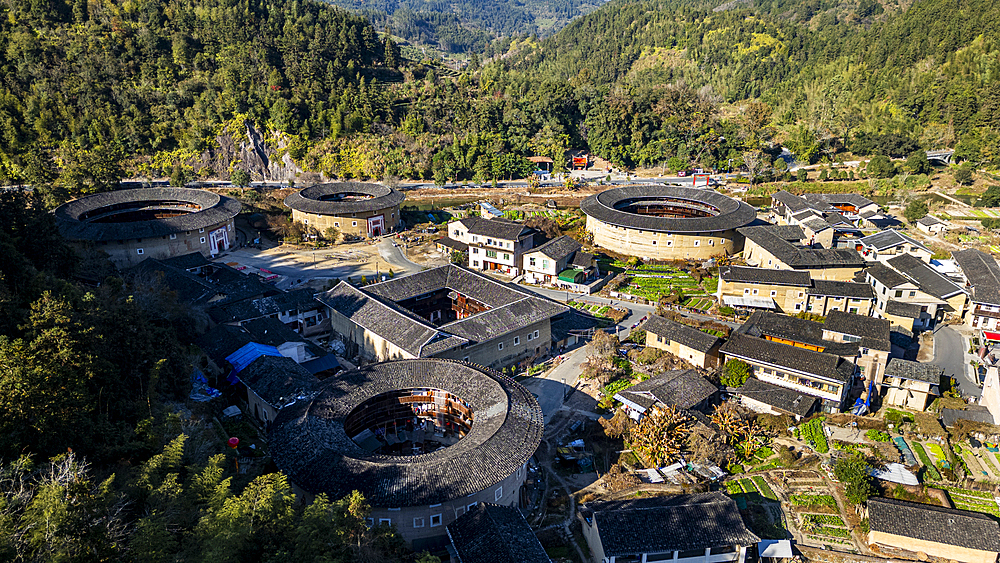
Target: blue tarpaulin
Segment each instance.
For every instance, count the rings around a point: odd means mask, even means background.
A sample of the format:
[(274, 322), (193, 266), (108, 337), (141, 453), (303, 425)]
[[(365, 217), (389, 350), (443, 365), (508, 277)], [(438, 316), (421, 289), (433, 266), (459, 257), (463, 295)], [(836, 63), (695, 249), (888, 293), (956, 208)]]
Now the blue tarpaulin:
[(225, 358), (233, 367), (236, 374), (241, 371), (259, 357), (264, 356), (270, 356), (281, 357), (282, 355), (275, 347), (252, 342), (242, 347), (230, 355)]

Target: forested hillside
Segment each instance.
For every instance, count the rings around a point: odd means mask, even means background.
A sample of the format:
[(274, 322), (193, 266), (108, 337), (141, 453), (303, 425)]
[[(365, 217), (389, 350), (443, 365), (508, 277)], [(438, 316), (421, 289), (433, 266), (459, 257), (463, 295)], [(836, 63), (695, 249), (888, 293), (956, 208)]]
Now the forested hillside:
[[(560, 159), (565, 148), (584, 148), (624, 166), (671, 164), (671, 168), (744, 164), (744, 153), (762, 150), (773, 157), (782, 144), (809, 162), (839, 154), (904, 156), (918, 148), (955, 147), (959, 157), (990, 167), (1000, 166), (1000, 95), (996, 22), (1000, 9), (985, 0), (919, 0), (906, 8), (874, 2), (817, 1), (725, 4), (719, 12), (703, 2), (656, 0), (611, 2), (543, 41), (524, 36), (503, 41), (503, 54), (459, 74), (402, 59), (393, 41), (362, 18), (319, 2), (264, 0), (183, 0), (113, 3), (49, 0), (49, 4), (13, 2), (3, 8), (1, 65), (6, 78), (0, 98), (0, 173), (6, 181), (38, 185), (50, 205), (73, 195), (111, 188), (121, 176), (225, 179), (235, 169), (249, 170), (256, 179), (288, 179), (305, 170), (333, 177), (497, 180), (520, 175), (530, 168), (521, 157), (539, 153)], [(282, 176), (257, 162), (259, 154), (287, 163)]]

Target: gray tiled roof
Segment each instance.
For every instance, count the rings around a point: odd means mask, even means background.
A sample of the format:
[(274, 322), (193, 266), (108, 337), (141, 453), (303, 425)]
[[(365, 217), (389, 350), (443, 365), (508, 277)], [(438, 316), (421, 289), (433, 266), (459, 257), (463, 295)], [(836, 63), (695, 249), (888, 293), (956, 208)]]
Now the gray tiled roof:
[(740, 334), (733, 334), (727, 342), (722, 346), (721, 351), (728, 356), (734, 356), (802, 372), (841, 382), (848, 382), (855, 371), (855, 364), (832, 354), (822, 353)]
[(718, 388), (703, 377), (694, 369), (667, 371), (645, 381), (636, 384), (626, 390), (615, 395), (616, 399), (621, 400), (626, 399), (640, 406), (645, 410), (657, 403), (685, 410), (695, 407), (718, 392)]
[(890, 322), (886, 319), (882, 319), (838, 310), (828, 312), (824, 325), (825, 329), (837, 333), (860, 337), (860, 343), (863, 347), (886, 351), (890, 351)]
[(161, 259), (160, 261), (165, 264), (182, 269), (194, 269), (212, 264), (204, 255), (199, 252), (192, 252), (187, 254)]
[(952, 253), (955, 259), (972, 288), (974, 302), (989, 304), (1000, 304), (1000, 266), (992, 256), (976, 249), (969, 249)]
[(919, 259), (909, 254), (902, 254), (887, 260), (888, 264), (898, 272), (914, 281), (922, 291), (940, 299), (946, 299), (963, 291), (960, 287)]
[(788, 315), (778, 314), (768, 311), (755, 311), (736, 332), (742, 334), (755, 337), (761, 337), (768, 336), (822, 347), (826, 353), (846, 357), (854, 357), (858, 355), (859, 347), (858, 343), (840, 342), (834, 342), (823, 339), (823, 330), (828, 327), (825, 324)]
[[(861, 255), (852, 249), (818, 249), (802, 247), (792, 243), (788, 226), (780, 227), (769, 225), (739, 228), (738, 232), (772, 254), (779, 260), (790, 267), (800, 269), (839, 267), (843, 268), (852, 267), (862, 268), (865, 263)], [(801, 227), (793, 227), (797, 230), (801, 233)]]
[(487, 219), (476, 216), (464, 218), (459, 221), (468, 229), (469, 233), (487, 237), (510, 241), (514, 241), (526, 235), (534, 232), (534, 229), (527, 227), (523, 224), (500, 218), (492, 219)]
[(318, 346), (302, 336), (276, 318), (264, 317), (245, 322), (242, 327), (248, 334), (253, 342), (276, 347), (289, 342), (296, 342), (304, 344), (307, 350), (314, 356), (323, 356), (328, 354)]
[(792, 211), (793, 214), (805, 210), (813, 208), (805, 199), (784, 190), (773, 193), (771, 197), (773, 201), (777, 201)]
[(814, 232), (818, 233), (824, 230), (832, 228), (832, 225), (822, 218), (818, 217), (815, 217), (804, 220), (801, 224), (807, 227)]
[(915, 319), (920, 318), (922, 306), (920, 304), (891, 300), (886, 303), (885, 313), (890, 315)]
[(906, 284), (909, 280), (888, 266), (881, 263), (873, 263), (864, 270), (882, 284), (891, 289)]
[(334, 288), (318, 296), (321, 302), (358, 325), (369, 330), (416, 357), (421, 357), (424, 346), (433, 341), (437, 352), (456, 347), (468, 342), (463, 339), (442, 333), (428, 321), (422, 319), (343, 281)]
[(581, 267), (586, 268), (594, 266), (594, 254), (577, 250), (570, 261), (570, 264)]
[(839, 204), (848, 204), (860, 208), (873, 204), (873, 201), (859, 194), (849, 193), (844, 194), (838, 193), (809, 193), (802, 196), (805, 200), (815, 204), (825, 204), (828, 206), (833, 206)]
[(315, 298), (313, 292), (307, 289), (300, 289), (256, 299), (239, 301), (212, 308), (209, 313), (216, 322), (224, 323), (239, 322), (291, 311), (296, 312), (315, 310), (322, 306)]
[[(580, 205), (581, 210), (588, 216), (605, 223), (623, 227), (660, 232), (712, 232), (729, 230), (744, 226), (755, 220), (756, 212), (752, 206), (723, 195), (713, 190), (653, 185), (644, 185), (610, 189), (587, 198)], [(658, 200), (666, 198), (689, 202), (700, 208), (704, 208), (706, 204), (718, 211), (716, 215), (706, 217), (676, 218), (634, 214), (617, 209), (626, 201), (640, 199)]]
[(446, 527), (448, 536), (459, 557), (459, 563), (549, 563), (550, 559), (530, 526), (518, 508), (487, 503), (480, 503)]
[[(325, 493), (332, 498), (339, 498), (357, 489), (375, 507), (421, 506), (459, 499), (494, 486), (516, 472), (535, 452), (540, 442), (543, 428), (542, 410), (530, 392), (509, 378), (459, 362), (435, 359), (415, 359), (372, 364), (331, 377), (319, 384), (313, 397), (283, 408), (270, 428), (269, 441), (272, 457), (278, 466), (296, 484), (312, 494)], [(466, 436), (454, 444), (431, 453), (406, 457), (374, 454), (361, 448), (345, 433), (344, 424), (349, 414), (365, 401), (382, 394), (407, 389), (437, 389), (449, 392), (469, 405), (475, 422)]]
[(309, 394), (319, 382), (311, 373), (291, 359), (283, 356), (268, 356), (264, 355), (257, 358), (237, 374), (238, 379), (261, 398), (273, 407), (280, 408), (302, 396)]
[(945, 222), (938, 218), (931, 215), (927, 215), (916, 222), (919, 224), (926, 226), (931, 226), (939, 224), (945, 224)]
[(779, 410), (799, 416), (807, 416), (814, 408), (818, 399), (813, 396), (804, 394), (794, 390), (782, 387), (752, 377), (747, 379), (743, 386), (736, 392), (740, 395), (745, 396), (771, 406)]
[(240, 327), (222, 324), (214, 327), (198, 338), (195, 342), (209, 358), (222, 368), (226, 358), (233, 353), (252, 341), (251, 337), (245, 330)]
[(990, 552), (1000, 552), (1000, 525), (986, 514), (886, 498), (870, 498), (867, 503), (868, 507), (870, 529), (874, 532), (879, 532), (937, 543)]
[(126, 271), (126, 276), (136, 279), (145, 285), (145, 280), (159, 280), (167, 290), (174, 292), (179, 302), (191, 304), (202, 303), (220, 293), (220, 288), (206, 279), (164, 261), (148, 258)]
[(930, 383), (934, 385), (940, 385), (944, 369), (933, 364), (904, 360), (899, 358), (892, 358), (888, 363), (885, 372), (885, 376), (911, 380), (915, 380)]
[[(417, 357), (428, 357), (467, 343), (487, 341), (515, 331), (568, 311), (568, 307), (524, 291), (510, 284), (500, 282), (481, 274), (453, 265), (448, 265), (356, 289), (345, 282), (317, 297), (320, 301), (357, 324), (368, 329)], [(397, 302), (445, 288), (466, 295), (488, 306), (488, 310), (438, 327), (397, 305)]]
[(859, 242), (863, 245), (880, 251), (889, 248), (902, 244), (909, 244), (923, 249), (930, 252), (926, 246), (912, 238), (894, 229), (890, 229), (861, 238)]
[(669, 340), (678, 342), (683, 345), (701, 352), (707, 352), (720, 342), (720, 338), (697, 329), (657, 315), (650, 315), (640, 328)]
[(942, 409), (940, 419), (946, 428), (951, 428), (960, 420), (965, 420), (975, 422), (990, 424), (994, 424), (994, 419), (991, 413), (986, 407), (979, 405), (970, 405), (964, 409), (956, 409), (946, 408)]
[(584, 517), (595, 522), (604, 553), (607, 557), (671, 551), (684, 551), (729, 546), (750, 546), (761, 540), (746, 528), (735, 502), (720, 492), (588, 503), (581, 510)]
[[(344, 215), (349, 213), (368, 212), (390, 208), (399, 205), (405, 198), (404, 194), (392, 188), (378, 184), (358, 182), (343, 182), (318, 184), (307, 187), (286, 197), (284, 204), (288, 207), (302, 212), (325, 215)], [(369, 197), (366, 199), (328, 200), (336, 194), (361, 194)]]
[(469, 245), (466, 243), (452, 239), (449, 237), (443, 237), (434, 241), (436, 243), (445, 246), (457, 251), (464, 252), (468, 250)]
[(582, 245), (571, 237), (563, 235), (541, 245), (526, 252), (526, 253), (542, 253), (553, 260), (558, 261), (568, 257), (581, 249)]
[(720, 270), (720, 278), (729, 282), (752, 283), (771, 285), (783, 285), (805, 287), (810, 285), (811, 275), (807, 272), (788, 270), (736, 266), (729, 266)]
[[(53, 211), (59, 232), (67, 239), (99, 241), (128, 240), (142, 238), (164, 237), (168, 235), (205, 228), (227, 222), (237, 215), (241, 209), (240, 201), (204, 190), (181, 188), (146, 188), (119, 190), (94, 194), (64, 204)], [(157, 202), (184, 202), (198, 206), (198, 211), (154, 220), (122, 222), (95, 222), (87, 215), (103, 208), (111, 208), (134, 204), (150, 205)]]
[(868, 284), (862, 283), (828, 280), (816, 279), (812, 281), (812, 287), (806, 290), (808, 294), (813, 295), (840, 297), (869, 300), (874, 299), (873, 288)]

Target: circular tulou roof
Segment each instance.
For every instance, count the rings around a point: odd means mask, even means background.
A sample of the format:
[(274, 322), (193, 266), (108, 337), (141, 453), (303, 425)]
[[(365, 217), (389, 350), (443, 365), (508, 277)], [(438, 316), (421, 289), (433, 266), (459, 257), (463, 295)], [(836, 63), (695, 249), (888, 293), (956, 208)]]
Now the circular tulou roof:
[[(602, 222), (622, 227), (661, 232), (678, 232), (682, 233), (723, 231), (742, 227), (752, 222), (756, 216), (756, 211), (752, 206), (721, 194), (712, 190), (658, 185), (643, 185), (610, 189), (590, 197), (582, 202), (580, 208), (587, 215)], [(640, 215), (615, 208), (629, 200), (655, 200), (660, 198), (710, 206), (718, 210), (716, 215), (707, 217), (675, 218)]]
[[(342, 215), (347, 213), (368, 212), (397, 206), (405, 199), (405, 195), (397, 190), (379, 184), (358, 182), (343, 182), (341, 183), (327, 183), (314, 185), (287, 196), (284, 202), (287, 207), (301, 212), (325, 215)], [(359, 194), (371, 196), (367, 199), (340, 201), (326, 201), (322, 199), (339, 193), (348, 194)]]
[[(240, 201), (204, 190), (184, 188), (144, 188), (119, 190), (95, 194), (65, 203), (53, 211), (59, 230), (64, 237), (75, 240), (105, 241), (150, 238), (210, 227), (230, 220), (241, 211)], [(200, 210), (171, 217), (141, 221), (121, 222), (91, 222), (85, 216), (103, 208), (136, 204), (136, 209), (141, 209), (142, 204), (155, 208), (157, 203), (163, 203), (167, 209), (174, 202), (197, 205)]]
[[(326, 493), (332, 498), (340, 498), (354, 490), (359, 490), (373, 506), (386, 507), (420, 506), (445, 502), (487, 489), (511, 475), (534, 454), (541, 440), (543, 425), (542, 412), (535, 398), (521, 385), (506, 377), (461, 362), (437, 359), (411, 359), (368, 365), (325, 380), (311, 399), (300, 401), (281, 409), (270, 429), (269, 442), (272, 458), (294, 483), (313, 494)], [(424, 388), (446, 391), (464, 400), (473, 411), (473, 423), (469, 433), (455, 444), (431, 453), (413, 456), (395, 456), (370, 453), (357, 445), (345, 432), (345, 420), (354, 409), (369, 399), (392, 391)]]

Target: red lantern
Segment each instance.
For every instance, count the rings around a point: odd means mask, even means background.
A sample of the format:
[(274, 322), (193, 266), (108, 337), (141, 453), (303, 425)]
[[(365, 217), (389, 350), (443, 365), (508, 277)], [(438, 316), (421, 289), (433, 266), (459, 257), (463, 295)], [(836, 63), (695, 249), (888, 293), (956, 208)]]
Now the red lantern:
[(239, 438), (235, 437), (231, 437), (227, 442), (227, 445), (231, 448), (236, 449), (239, 444)]

